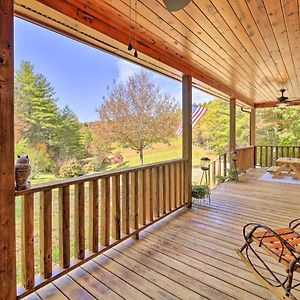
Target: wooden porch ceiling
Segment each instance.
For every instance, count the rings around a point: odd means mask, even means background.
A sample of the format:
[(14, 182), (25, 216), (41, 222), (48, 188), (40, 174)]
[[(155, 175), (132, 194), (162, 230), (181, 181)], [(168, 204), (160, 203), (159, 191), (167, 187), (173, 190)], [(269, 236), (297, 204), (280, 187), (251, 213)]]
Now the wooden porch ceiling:
[(137, 0), (137, 27), (134, 23), (135, 15), (135, 1), (131, 0), (132, 6), (132, 17), (131, 28), (134, 46), (139, 52), (139, 59), (133, 58), (133, 52), (127, 52), (129, 26), (130, 0), (97, 1), (79, 0), (63, 0), (59, 1), (47, 0), (16, 0), (15, 5), (15, 14), (47, 27), (151, 68), (176, 79), (181, 79), (182, 74), (192, 75), (195, 79), (194, 86), (223, 97), (235, 97), (240, 101), (250, 106), (272, 106), (279, 95), (278, 89), (286, 88), (288, 97), (300, 97), (300, 87), (299, 14), (299, 5), (297, 0), (274, 0), (270, 1), (256, 0), (194, 0), (184, 9), (174, 13), (167, 12), (161, 0)]

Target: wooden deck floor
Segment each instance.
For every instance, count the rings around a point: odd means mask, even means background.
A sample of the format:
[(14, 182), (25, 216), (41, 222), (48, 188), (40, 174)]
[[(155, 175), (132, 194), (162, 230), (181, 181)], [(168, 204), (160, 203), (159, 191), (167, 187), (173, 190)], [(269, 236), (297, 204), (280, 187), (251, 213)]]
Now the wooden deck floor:
[(211, 208), (194, 208), (190, 210), (185, 208), (142, 232), (138, 241), (131, 239), (121, 244), (90, 262), (82, 266), (34, 293), (27, 299), (170, 299), (200, 299), (223, 300), (229, 299), (248, 300), (265, 299), (270, 300), (277, 299), (270, 292), (260, 285), (255, 277), (249, 273), (234, 251), (242, 244), (241, 228), (244, 224), (251, 221), (262, 222), (274, 227), (283, 227), (293, 218), (299, 217), (300, 186), (267, 182), (258, 180), (264, 171), (260, 169), (252, 170), (242, 176), (239, 183), (230, 182), (221, 185), (213, 191)]

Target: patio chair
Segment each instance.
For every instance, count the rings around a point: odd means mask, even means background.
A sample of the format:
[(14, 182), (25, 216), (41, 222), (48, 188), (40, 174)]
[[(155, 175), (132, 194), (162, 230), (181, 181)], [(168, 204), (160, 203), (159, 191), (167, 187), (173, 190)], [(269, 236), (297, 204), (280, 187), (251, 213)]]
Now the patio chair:
[[(300, 235), (297, 231), (297, 228), (300, 224), (300, 217), (290, 222), (287, 228), (282, 228), (274, 230), (265, 225), (254, 223), (250, 223), (244, 226), (243, 233), (245, 243), (237, 252), (248, 268), (253, 272), (263, 285), (270, 289), (273, 293), (283, 300), (290, 299), (295, 300), (297, 299), (293, 293), (296, 287), (300, 285), (299, 281), (295, 282), (294, 273), (296, 272), (300, 272)], [(266, 261), (262, 258), (261, 251), (256, 251), (260, 249), (260, 248), (265, 250), (270, 256), (274, 258), (284, 267), (286, 272), (284, 276), (279, 278), (278, 274), (273, 271)], [(261, 267), (258, 266), (260, 262)]]

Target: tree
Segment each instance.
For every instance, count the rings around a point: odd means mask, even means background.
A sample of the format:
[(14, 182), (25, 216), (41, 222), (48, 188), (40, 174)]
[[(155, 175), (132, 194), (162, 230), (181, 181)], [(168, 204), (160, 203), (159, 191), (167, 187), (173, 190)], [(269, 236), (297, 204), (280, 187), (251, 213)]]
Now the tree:
[(23, 61), (15, 73), (15, 117), (17, 142), (24, 141), (29, 150), (33, 147), (37, 149), (42, 149), (51, 159), (55, 163), (72, 158), (81, 158), (84, 153), (84, 147), (81, 138), (81, 125), (76, 115), (72, 112), (68, 106), (61, 109), (57, 106), (55, 97), (55, 91), (44, 75), (34, 72), (34, 67), (29, 61)]
[[(209, 149), (215, 151), (218, 155), (222, 155), (228, 148), (229, 138), (229, 124), (230, 120), (229, 113), (229, 103), (221, 99), (216, 98), (205, 104), (207, 111), (201, 120), (196, 126), (193, 133), (193, 141), (201, 145), (208, 145)], [(243, 112), (237, 106), (236, 115), (236, 134), (237, 138), (236, 142), (238, 147), (245, 146), (249, 144), (249, 114)]]
[(175, 103), (175, 99), (166, 94), (162, 94), (159, 87), (151, 81), (144, 71), (129, 77), (126, 83), (120, 83), (116, 84), (103, 103), (97, 110), (99, 114), (99, 121), (97, 125), (103, 136), (108, 135), (125, 147), (129, 147), (139, 152), (140, 164), (144, 163), (144, 150), (159, 142), (166, 142), (175, 134), (175, 130), (178, 120), (176, 112), (178, 107)]
[(27, 139), (29, 143), (34, 144), (38, 142), (42, 142), (48, 146), (50, 146), (53, 140), (56, 131), (59, 125), (57, 121), (59, 115), (58, 110), (54, 96), (54, 89), (47, 80), (43, 74), (35, 74), (33, 65), (27, 61), (23, 61), (20, 66), (16, 71), (15, 78), (15, 99), (16, 115), (21, 125), (18, 126), (22, 137)]

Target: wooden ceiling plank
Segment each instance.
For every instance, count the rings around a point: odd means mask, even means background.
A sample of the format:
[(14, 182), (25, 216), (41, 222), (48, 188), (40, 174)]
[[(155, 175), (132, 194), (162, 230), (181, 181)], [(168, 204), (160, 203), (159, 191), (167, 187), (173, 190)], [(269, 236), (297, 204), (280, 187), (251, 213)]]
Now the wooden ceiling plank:
[[(148, 46), (149, 45), (139, 44), (139, 50), (155, 59), (159, 60), (180, 71), (186, 74), (190, 74), (201, 81), (229, 95), (235, 95), (239, 99), (247, 104), (247, 105), (252, 106), (252, 101), (240, 93), (233, 90), (228, 86), (219, 81), (204, 73), (198, 69), (191, 66), (187, 63), (180, 59), (173, 57), (168, 53), (164, 53), (161, 51), (155, 51)], [(128, 41), (128, 35), (124, 35), (122, 32), (118, 31), (118, 28), (109, 26), (109, 25), (81, 12), (75, 7), (66, 2), (62, 1), (38, 0), (42, 3), (82, 23), (113, 38), (126, 45)]]
[(284, 61), (277, 42), (273, 28), (270, 21), (267, 9), (263, 0), (258, 0), (254, 1), (246, 2), (259, 28), (261, 34), (266, 45), (269, 50), (269, 55), (275, 63), (277, 69), (282, 76), (275, 78), (279, 83), (281, 87), (287, 87), (294, 94), (295, 87), (295, 83), (290, 76)]
[[(230, 66), (224, 64), (224, 60), (218, 56), (217, 57), (215, 52), (209, 49), (205, 53), (202, 49), (206, 46), (203, 43), (199, 46), (195, 45), (195, 43), (191, 42), (190, 39), (184, 36), (173, 27), (174, 18), (170, 19), (169, 22), (173, 22), (171, 28), (174, 28), (172, 36), (167, 33), (170, 29), (170, 25), (168, 25), (167, 20), (160, 14), (159, 16), (153, 11), (148, 7), (154, 4), (148, 0), (147, 3), (149, 6), (143, 6), (145, 1), (139, 1), (138, 11), (139, 19), (142, 17), (143, 27), (148, 31), (152, 32), (156, 31), (156, 36), (162, 37), (163, 35), (164, 40), (168, 40), (171, 48), (173, 44), (178, 48), (180, 44), (183, 47), (182, 52), (190, 51), (191, 54), (196, 53), (190, 57), (197, 62), (201, 61), (202, 64), (206, 64), (207, 68), (211, 69), (213, 67), (215, 71), (214, 72), (219, 75), (219, 80), (224, 80), (224, 75), (228, 79), (227, 84), (231, 84), (231, 75), (229, 70)], [(119, 1), (116, 8), (122, 12), (130, 10), (125, 8), (127, 8), (127, 4), (123, 1)], [(245, 77), (244, 81), (240, 80), (240, 88), (244, 90), (249, 89), (247, 86), (247, 81)], [(151, 20), (161, 20), (159, 25), (152, 23), (152, 27), (148, 25), (151, 23)], [(223, 70), (228, 72), (220, 74), (220, 68), (216, 64), (216, 62), (223, 66)], [(163, 6), (162, 8), (164, 12), (168, 13)], [(133, 17), (135, 13), (133, 6)], [(153, 30), (153, 26), (155, 27)]]
[[(286, 69), (293, 88), (292, 92), (288, 90), (288, 94), (296, 94), (297, 87), (299, 86), (296, 72), (293, 60), (290, 49), (289, 40), (287, 34), (287, 30), (280, 1), (273, 1), (270, 3), (267, 1), (263, 1), (266, 9), (269, 20), (273, 30), (275, 39), (284, 64)], [(277, 62), (278, 64), (282, 62)]]
[(279, 75), (275, 79), (282, 89), (284, 85), (288, 90), (292, 91), (293, 87), (292, 83), (290, 79), (277, 44), (271, 24), (270, 24), (266, 9), (264, 5), (263, 0), (258, 0), (254, 1), (248, 1), (247, 5), (257, 25), (263, 40), (275, 65)]
[[(193, 2), (184, 9), (184, 10), (198, 25), (200, 29), (199, 33), (202, 37), (202, 31), (205, 31), (207, 35), (209, 35), (211, 39), (213, 39), (219, 50), (226, 55), (224, 56), (230, 61), (232, 65), (237, 65), (243, 73), (247, 76), (248, 80), (253, 82), (252, 87), (253, 85), (257, 89), (261, 88), (270, 92), (272, 91), (265, 81), (265, 77), (261, 70), (255, 70), (254, 61), (249, 56), (249, 59), (240, 53), (232, 44), (227, 41), (213, 24), (201, 10)], [(257, 96), (253, 91), (251, 96), (253, 99), (258, 98)], [(257, 79), (254, 79), (254, 74), (256, 74)]]
[[(260, 68), (264, 73), (268, 82), (271, 78), (275, 79), (280, 75), (277, 70), (272, 59), (270, 57), (268, 52), (260, 53), (249, 37), (247, 33), (238, 19), (235, 13), (227, 1), (210, 0), (211, 4), (206, 8), (207, 12), (212, 19), (216, 14), (221, 16), (222, 22), (216, 24), (220, 29), (224, 36), (230, 36), (229, 41), (233, 34), (238, 41), (242, 44), (246, 51), (252, 58), (255, 62), (258, 68)], [(216, 22), (220, 22), (220, 18), (218, 18)]]
[(282, 1), (282, 7), (286, 25), (287, 27), (287, 33), (289, 41), (290, 49), (296, 72), (298, 85), (297, 86), (296, 94), (290, 96), (292, 97), (300, 97), (299, 81), (300, 67), (300, 51), (299, 44), (300, 40), (299, 27), (299, 12), (298, 10), (299, 6), (297, 0)]
[[(269, 51), (261, 35), (258, 27), (256, 22), (251, 13), (247, 4), (245, 0), (230, 0), (229, 3), (237, 18), (241, 22), (242, 27), (247, 34), (249, 38), (255, 46), (257, 50), (261, 54), (262, 58)], [(270, 78), (265, 77), (264, 79), (272, 89), (272, 94), (274, 98), (278, 95), (277, 91), (281, 88), (278, 82), (274, 81), (274, 77)], [(274, 60), (272, 65), (276, 66)]]
[[(266, 77), (270, 77), (274, 76), (268, 68), (262, 68), (265, 66), (264, 62), (261, 57), (257, 53), (256, 49), (249, 51), (246, 48), (239, 38), (231, 29), (232, 26), (228, 24), (214, 6), (209, 0), (201, 0), (201, 2), (195, 1), (204, 13), (210, 20), (214, 25), (218, 31), (227, 41), (229, 43), (246, 59), (247, 59), (248, 63), (253, 65), (253, 68), (256, 68), (255, 74), (258, 72), (264, 74), (264, 78)], [(257, 99), (256, 97), (255, 101), (269, 101), (265, 99)]]
[[(230, 71), (230, 76), (234, 82), (243, 79), (243, 82), (246, 82), (248, 95), (250, 90), (255, 89), (260, 97), (268, 98), (272, 93), (267, 85), (263, 87), (259, 84), (259, 89), (249, 80), (249, 73), (248, 76), (244, 68), (233, 59), (215, 40), (200, 26), (196, 20), (189, 15), (185, 10), (179, 10), (178, 12), (171, 14), (165, 10), (165, 8), (162, 3), (162, 0), (156, 0), (162, 5), (158, 11), (159, 15), (164, 11), (163, 19), (171, 24), (182, 34), (179, 28), (184, 28), (181, 30), (187, 31), (189, 40), (200, 48), (205, 50), (205, 52), (209, 52), (213, 59), (221, 65), (219, 66), (224, 66), (224, 63), (220, 63), (220, 60), (226, 64), (226, 69)], [(188, 6), (196, 15), (197, 21), (201, 18), (201, 13), (193, 3)], [(141, 0), (140, 2), (146, 2), (150, 6), (153, 4), (151, 0), (149, 4), (149, 0), (145, 1)], [(174, 17), (176, 18), (176, 22), (174, 22)], [(157, 9), (155, 7), (155, 12)]]
[[(118, 8), (112, 7), (111, 8), (110, 4), (103, 1), (95, 6), (87, 1), (81, 0), (74, 1), (72, 0), (67, 0), (68, 3), (73, 4), (83, 10), (95, 17), (103, 20), (112, 26), (117, 27), (119, 31), (128, 36), (128, 28), (124, 27), (124, 23), (128, 23), (129, 27), (129, 18), (122, 13), (127, 10), (122, 6), (122, 1), (118, 1)], [(187, 63), (187, 58), (170, 44), (168, 44), (164, 41), (170, 36), (165, 37), (162, 47), (165, 48), (159, 48), (159, 42), (158, 40), (162, 37), (156, 38), (152, 36), (147, 38), (147, 34), (150, 32), (144, 28), (140, 29), (140, 25), (136, 32), (134, 28), (134, 24), (132, 24), (133, 31), (131, 35), (136, 36), (138, 41), (137, 48), (139, 48), (139, 44), (146, 44), (152, 46), (155, 44), (154, 48), (158, 51), (165, 52), (167, 51), (174, 54), (183, 61), (186, 60)], [(212, 63), (213, 62), (209, 62), (209, 58), (205, 57), (205, 52), (201, 53), (204, 57), (199, 56), (194, 57), (194, 65), (198, 65), (207, 72), (210, 76), (214, 77), (218, 74), (220, 79), (225, 80), (223, 79), (227, 78), (226, 84), (230, 85), (230, 81), (229, 77), (214, 65), (215, 72), (211, 71)], [(100, 13), (99, 9), (103, 10), (101, 16), (101, 17), (94, 12)], [(122, 22), (123, 18), (127, 18), (127, 19)], [(105, 17), (110, 15), (110, 18)], [(136, 42), (132, 41), (133, 45)]]

